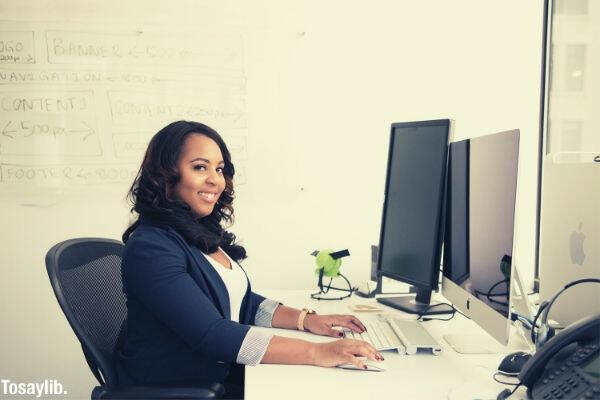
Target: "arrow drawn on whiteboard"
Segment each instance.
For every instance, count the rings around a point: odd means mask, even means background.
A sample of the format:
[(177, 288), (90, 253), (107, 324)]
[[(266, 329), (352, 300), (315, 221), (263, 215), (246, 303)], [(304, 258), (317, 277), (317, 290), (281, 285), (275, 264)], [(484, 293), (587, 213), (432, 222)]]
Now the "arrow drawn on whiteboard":
[[(166, 79), (162, 78), (152, 77), (151, 80), (152, 83), (169, 82), (178, 82), (178, 80), (176, 79)], [(180, 79), (179, 81), (181, 81)]]
[(14, 140), (14, 136), (12, 136), (8, 133), (17, 133), (17, 131), (15, 130), (7, 130), (7, 127), (8, 129), (12, 122), (13, 121), (9, 121), (5, 126), (2, 131), (2, 135), (5, 136), (9, 137)]
[(244, 115), (243, 111), (236, 109), (235, 111), (223, 113), (223, 116), (227, 118), (232, 118), (233, 122), (234, 123), (238, 123), (244, 116)]
[(142, 57), (144, 54), (144, 52), (138, 49), (138, 48), (135, 44), (130, 50), (128, 53), (133, 57), (138, 58)]
[(70, 130), (66, 132), (71, 133), (83, 133), (87, 134), (83, 137), (82, 141), (84, 141), (90, 136), (95, 134), (95, 130), (91, 127), (84, 121), (81, 121), (81, 124), (85, 126), (86, 129), (80, 130)]

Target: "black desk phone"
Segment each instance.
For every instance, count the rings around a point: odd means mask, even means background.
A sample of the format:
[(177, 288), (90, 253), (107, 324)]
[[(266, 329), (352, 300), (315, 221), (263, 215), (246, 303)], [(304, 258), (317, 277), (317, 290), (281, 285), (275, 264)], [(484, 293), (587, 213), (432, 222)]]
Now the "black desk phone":
[(545, 343), (523, 367), (518, 377), (522, 385), (528, 388), (527, 394), (534, 400), (567, 399), (600, 399), (600, 314), (583, 318), (569, 326)]

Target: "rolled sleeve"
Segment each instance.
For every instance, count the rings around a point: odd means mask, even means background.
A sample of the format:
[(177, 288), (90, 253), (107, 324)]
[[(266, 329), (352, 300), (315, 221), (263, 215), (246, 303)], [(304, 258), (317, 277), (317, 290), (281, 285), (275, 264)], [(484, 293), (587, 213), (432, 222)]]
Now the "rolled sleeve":
[(252, 365), (256, 365), (260, 363), (267, 349), (273, 334), (262, 332), (254, 328), (250, 328), (243, 341), (237, 356), (236, 362), (239, 364)]
[(264, 299), (259, 305), (255, 317), (255, 325), (258, 326), (271, 328), (273, 316), (276, 309), (281, 303), (274, 300), (268, 299)]

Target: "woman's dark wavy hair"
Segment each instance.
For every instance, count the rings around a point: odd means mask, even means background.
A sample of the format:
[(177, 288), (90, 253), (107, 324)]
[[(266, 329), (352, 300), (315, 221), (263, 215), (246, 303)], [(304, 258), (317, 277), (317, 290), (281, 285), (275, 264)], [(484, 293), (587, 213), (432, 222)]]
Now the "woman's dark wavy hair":
[[(187, 242), (197, 246), (205, 253), (214, 253), (219, 246), (232, 258), (237, 261), (246, 258), (246, 252), (243, 247), (235, 244), (235, 235), (224, 229), (220, 222), (232, 224), (234, 211), (232, 205), (234, 197), (233, 178), (235, 171), (229, 151), (220, 135), (213, 129), (201, 123), (189, 121), (177, 121), (168, 125), (155, 134), (149, 144), (139, 171), (127, 195), (133, 206), (131, 212), (138, 212), (139, 218), (124, 231), (122, 239), (125, 243), (131, 234), (140, 225), (140, 219), (147, 219), (171, 227), (184, 237)], [(226, 185), (211, 214), (204, 217), (197, 217), (188, 205), (174, 195), (174, 186), (181, 180), (177, 165), (186, 138), (193, 134), (203, 135), (215, 141), (219, 147), (225, 164), (223, 172)]]

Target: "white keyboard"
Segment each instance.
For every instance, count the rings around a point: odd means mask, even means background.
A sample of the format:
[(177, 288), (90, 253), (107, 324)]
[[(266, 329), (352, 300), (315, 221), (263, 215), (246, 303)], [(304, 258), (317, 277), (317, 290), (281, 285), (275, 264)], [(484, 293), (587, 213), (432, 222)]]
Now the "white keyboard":
[(361, 320), (367, 329), (367, 331), (361, 334), (356, 333), (350, 330), (344, 330), (346, 337), (366, 341), (368, 342), (379, 351), (390, 350), (396, 350), (401, 354), (415, 354), (419, 349), (430, 350), (435, 356), (441, 352), (441, 348), (438, 343), (425, 329), (419, 322), (384, 316), (375, 316), (377, 317), (361, 318)]
[(390, 325), (386, 322), (376, 318), (371, 319), (365, 319), (361, 320), (365, 326), (367, 330), (361, 334), (355, 332), (350, 330), (345, 330), (346, 337), (369, 342), (374, 347), (379, 351), (386, 350), (398, 350), (401, 354), (405, 352), (404, 345), (397, 336)]

